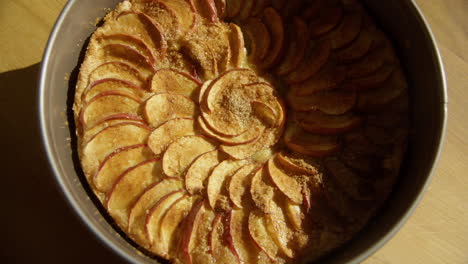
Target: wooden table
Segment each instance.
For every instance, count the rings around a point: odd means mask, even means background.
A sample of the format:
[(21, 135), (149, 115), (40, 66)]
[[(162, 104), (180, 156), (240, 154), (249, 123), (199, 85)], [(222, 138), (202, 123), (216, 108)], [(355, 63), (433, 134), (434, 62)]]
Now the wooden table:
[[(0, 247), (0, 262), (29, 263), (75, 263), (96, 262), (100, 259), (108, 263), (124, 263), (120, 259), (97, 241), (80, 223), (58, 194), (40, 148), (37, 126), (32, 120), (36, 118), (36, 79), (43, 50), (53, 24), (66, 1), (62, 0), (17, 0), (13, 1), (0, 1), (0, 90), (0, 118), (3, 152), (0, 157), (6, 169), (1, 177), (5, 179), (1, 194), (2, 217), (0, 221), (3, 238)], [(364, 263), (369, 264), (420, 264), (442, 263), (457, 264), (468, 263), (468, 156), (468, 121), (466, 109), (468, 105), (468, 19), (465, 14), (468, 9), (468, 0), (416, 0), (432, 27), (440, 47), (447, 74), (449, 90), (449, 115), (447, 135), (442, 157), (432, 183), (421, 204), (407, 223), (395, 237)]]

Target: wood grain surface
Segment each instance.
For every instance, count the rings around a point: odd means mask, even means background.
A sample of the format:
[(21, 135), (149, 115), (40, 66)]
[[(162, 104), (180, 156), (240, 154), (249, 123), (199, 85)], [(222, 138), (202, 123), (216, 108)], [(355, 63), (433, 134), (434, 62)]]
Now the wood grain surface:
[[(31, 123), (36, 117), (36, 80), (43, 51), (53, 25), (66, 1), (62, 0), (0, 0), (0, 90), (0, 117), (2, 145), (1, 160), (4, 165), (2, 190), (0, 194), (0, 204), (3, 213), (0, 221), (2, 238), (0, 245), (0, 263), (94, 263), (125, 263), (121, 259), (97, 241), (74, 215), (61, 197), (55, 186), (40, 147), (40, 139), (35, 122)], [(445, 144), (441, 159), (430, 187), (418, 208), (398, 234), (381, 249), (363, 263), (370, 264), (440, 264), (468, 264), (468, 120), (466, 111), (468, 106), (468, 6), (468, 0), (416, 0), (433, 30), (440, 47), (446, 70), (449, 90), (449, 116)]]

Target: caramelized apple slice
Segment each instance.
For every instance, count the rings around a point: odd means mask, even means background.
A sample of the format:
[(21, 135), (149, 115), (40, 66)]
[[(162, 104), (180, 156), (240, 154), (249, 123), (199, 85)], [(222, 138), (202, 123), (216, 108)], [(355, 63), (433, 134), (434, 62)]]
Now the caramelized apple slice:
[(249, 232), (252, 238), (255, 243), (262, 251), (266, 253), (271, 260), (275, 260), (279, 250), (278, 247), (271, 236), (267, 230), (266, 225), (266, 221), (265, 216), (259, 209), (254, 211), (250, 212), (248, 223)]
[(177, 190), (169, 193), (157, 201), (151, 208), (147, 213), (145, 221), (146, 235), (150, 244), (150, 250), (153, 252), (162, 256), (160, 249), (158, 245), (160, 243), (159, 238), (162, 220), (166, 214), (173, 206), (176, 202), (188, 196), (181, 190)]
[(319, 168), (320, 166), (317, 160), (305, 159), (305, 157), (299, 157), (287, 154), (283, 152), (279, 152), (276, 157), (276, 161), (284, 168), (295, 173), (302, 174), (315, 175), (319, 173)]
[(226, 17), (231, 18), (233, 18), (237, 16), (241, 10), (243, 2), (243, 0), (226, 0)]
[(116, 150), (106, 157), (100, 165), (96, 173), (93, 178), (93, 182), (96, 189), (104, 193), (108, 193), (111, 188), (120, 175), (128, 169), (144, 161), (148, 160), (153, 157), (153, 155), (147, 145), (143, 144), (138, 144), (140, 145), (135, 145), (121, 148)]
[(283, 21), (281, 17), (276, 10), (270, 7), (270, 8), (265, 9), (262, 16), (262, 20), (265, 24), (270, 34), (272, 42), (271, 43), (271, 47), (269, 51), (261, 62), (260, 68), (265, 69), (271, 68), (271, 67), (275, 66), (277, 62), (281, 59), (284, 43), (284, 26)]
[(179, 244), (177, 248), (177, 252), (173, 255), (178, 255), (182, 257), (185, 261), (185, 262), (190, 264), (193, 263), (192, 256), (191, 252), (192, 252), (195, 245), (194, 242), (196, 240), (195, 236), (197, 235), (197, 230), (200, 226), (206, 223), (201, 222), (203, 216), (204, 210), (204, 206), (205, 200), (201, 199), (195, 203), (188, 214), (183, 222), (182, 227), (180, 234), (181, 238), (179, 240)]
[(80, 115), (80, 120), (83, 126), (92, 126), (107, 116), (115, 114), (125, 113), (126, 114), (137, 116), (140, 114), (140, 106), (142, 102), (140, 99), (128, 93), (119, 91), (106, 91), (108, 92), (103, 92), (95, 96), (88, 102), (84, 106)]
[(180, 95), (185, 96), (191, 98), (195, 100), (198, 96), (198, 89), (201, 84), (198, 80), (187, 74), (173, 69), (159, 69), (154, 75), (151, 81), (151, 91), (158, 93), (167, 93)]
[(329, 59), (331, 52), (331, 47), (329, 41), (322, 41), (320, 42), (310, 43), (310, 46), (303, 58), (301, 62), (295, 70), (289, 74), (285, 76), (285, 80), (290, 84), (295, 84), (300, 83), (312, 77), (319, 72)]
[(197, 109), (195, 104), (192, 100), (184, 96), (164, 93), (162, 94), (156, 94), (146, 101), (145, 108), (144, 110), (146, 119), (153, 127), (157, 127), (167, 121), (171, 119), (178, 118), (195, 118), (197, 113)]
[(290, 39), (288, 43), (288, 47), (285, 56), (281, 62), (276, 69), (276, 73), (279, 75), (286, 75), (292, 72), (299, 64), (304, 57), (309, 39), (308, 38), (308, 28), (306, 23), (301, 19), (296, 16), (293, 20), (292, 29), (290, 32)]
[(118, 91), (121, 92), (132, 95), (132, 97), (137, 98), (142, 98), (145, 96), (145, 92), (143, 88), (134, 83), (125, 80), (119, 79), (109, 78), (101, 79), (97, 81), (91, 83), (86, 89), (83, 94), (84, 101), (90, 101), (94, 97), (99, 94), (106, 92)]
[(221, 159), (220, 154), (218, 150), (214, 150), (209, 152), (208, 152), (201, 155), (195, 159), (188, 169), (185, 175), (185, 185), (187, 190), (190, 194), (194, 194), (200, 192), (204, 189), (204, 185), (205, 179), (207, 179), (211, 173), (214, 167), (220, 163)]
[(302, 194), (302, 187), (297, 180), (293, 177), (287, 174), (281, 169), (279, 168), (275, 158), (271, 158), (268, 162), (268, 172), (272, 181), (284, 195), (290, 199), (293, 203), (298, 204), (302, 204), (303, 199)]
[(181, 192), (183, 184), (179, 179), (166, 179), (159, 182), (157, 182), (149, 186), (135, 201), (130, 210), (128, 220), (128, 233), (136, 242), (145, 247), (149, 247), (150, 243), (147, 236), (145, 224), (147, 214), (152, 207), (161, 202), (169, 196), (177, 192)]
[(245, 160), (225, 160), (217, 165), (212, 171), (208, 179), (207, 188), (207, 194), (210, 206), (214, 209), (218, 207), (217, 203), (221, 196), (222, 188), (226, 183), (231, 176), (240, 168), (245, 165), (246, 165), (247, 161)]
[(112, 187), (107, 198), (106, 207), (109, 213), (120, 227), (126, 230), (128, 223), (128, 217), (132, 204), (145, 189), (152, 183), (160, 181), (163, 177), (161, 167), (160, 159), (153, 159), (142, 163), (130, 168), (122, 174)]
[(344, 82), (346, 78), (346, 68), (342, 66), (337, 66), (332, 63), (328, 63), (314, 76), (305, 81), (298, 84), (295, 84), (290, 87), (291, 92), (298, 96), (305, 96), (314, 94), (314, 93), (331, 90), (336, 88)]
[(340, 50), (335, 51), (334, 56), (338, 61), (345, 63), (350, 63), (360, 59), (364, 57), (371, 49), (373, 43), (373, 39), (372, 39), (370, 34), (367, 29), (363, 29), (360, 33), (356, 40), (355, 40), (347, 47)]
[(270, 49), (271, 41), (271, 37), (267, 27), (265, 25), (259, 18), (254, 17), (247, 19), (243, 27), (244, 33), (249, 41), (248, 41), (250, 48), (250, 52), (249, 56), (253, 62), (261, 62), (265, 57)]
[(216, 7), (216, 2), (217, 2), (222, 5), (221, 1), (211, 0), (195, 0), (191, 2), (193, 2), (196, 12), (202, 17), (206, 19), (211, 23), (215, 23), (219, 22), (217, 6)]
[(218, 134), (209, 127), (208, 127), (202, 117), (198, 117), (198, 123), (201, 129), (206, 135), (219, 141), (223, 144), (228, 145), (239, 145), (251, 143), (260, 137), (264, 130), (264, 127), (255, 125), (253, 126), (245, 132), (237, 136), (230, 137)]
[(88, 76), (88, 85), (92, 86), (92, 84), (101, 81), (111, 79), (119, 79), (133, 84), (138, 87), (145, 87), (145, 79), (142, 77), (140, 72), (135, 68), (129, 64), (123, 62), (115, 61), (110, 62), (104, 63), (95, 68)]
[(169, 145), (181, 137), (195, 135), (196, 131), (195, 127), (194, 120), (189, 118), (176, 118), (168, 121), (163, 124), (154, 130), (151, 134), (148, 140), (148, 146), (150, 147), (154, 154), (158, 155), (165, 151)]
[(212, 142), (208, 141), (205, 137), (195, 135), (193, 136), (189, 136), (181, 137), (171, 144), (169, 146), (165, 152), (162, 159), (163, 165), (163, 170), (166, 175), (170, 177), (179, 177), (198, 156), (204, 153), (214, 150), (216, 147)]
[(340, 134), (345, 133), (359, 126), (363, 123), (362, 117), (355, 114), (350, 113), (342, 115), (328, 115), (323, 113), (319, 111), (308, 111), (310, 112), (299, 113), (296, 118), (299, 122), (299, 125), (306, 131), (311, 132), (317, 134), (325, 135), (329, 135)]
[(326, 37), (330, 39), (331, 43), (333, 49), (340, 49), (349, 45), (352, 41), (356, 39), (360, 32), (362, 28), (363, 20), (363, 13), (359, 10), (352, 10), (347, 12), (346, 12), (342, 20), (340, 25)]
[(396, 56), (393, 49), (391, 45), (387, 40), (383, 40), (381, 44), (377, 41), (379, 40), (375, 40), (376, 43), (370, 52), (364, 57), (360, 60), (348, 65), (348, 70), (347, 75), (348, 79), (354, 79), (364, 77), (376, 72), (380, 69), (386, 64), (393, 65), (395, 61)]
[(176, 15), (180, 25), (180, 35), (188, 34), (192, 31), (195, 26), (197, 22), (197, 18), (191, 5), (187, 1), (183, 0), (158, 0), (158, 2), (163, 3), (170, 9), (172, 9)]
[(395, 68), (395, 66), (391, 65), (383, 65), (381, 68), (374, 73), (368, 76), (347, 81), (342, 87), (345, 89), (363, 90), (377, 87), (383, 84), (391, 75)]
[(343, 7), (337, 3), (337, 5), (331, 4), (329, 7), (322, 9), (319, 17), (311, 22), (309, 26), (310, 33), (313, 38), (318, 37), (327, 33), (334, 29), (340, 22), (343, 16)]
[(310, 134), (300, 131), (293, 127), (290, 127), (285, 133), (285, 142), (287, 147), (291, 150), (299, 153), (305, 155), (315, 157), (321, 157), (328, 156), (334, 153), (339, 150), (339, 143), (336, 137), (328, 136), (322, 136)]
[(128, 146), (142, 144), (146, 143), (148, 137), (152, 129), (142, 124), (134, 123), (120, 123), (115, 125), (107, 127), (94, 136), (87, 142), (85, 144), (80, 154), (82, 167), (85, 173), (88, 177), (94, 175), (99, 166), (107, 156), (117, 149)]
[(242, 3), (241, 9), (238, 15), (238, 19), (242, 21), (250, 17), (251, 13), (253, 9), (254, 4), (256, 0), (243, 0)]
[(238, 25), (233, 24), (229, 24), (229, 40), (231, 55), (229, 62), (230, 60), (230, 65), (234, 68), (240, 68), (243, 66), (246, 56), (245, 45), (242, 31), (241, 30)]
[(256, 164), (247, 164), (238, 170), (233, 174), (229, 183), (229, 196), (234, 205), (239, 208), (243, 208), (245, 203), (246, 194), (248, 193), (251, 180), (255, 172), (256, 168)]
[(225, 224), (226, 220), (224, 215), (220, 214), (217, 214), (214, 220), (210, 237), (210, 249), (212, 253), (215, 263), (238, 263), (238, 258), (231, 252), (230, 247), (226, 239), (225, 235), (228, 231), (229, 226)]
[(254, 244), (249, 232), (248, 225), (249, 214), (243, 210), (230, 210), (228, 217), (228, 227), (227, 238), (229, 246), (232, 252), (238, 259), (238, 263), (257, 263), (259, 253), (260, 253), (255, 244)]
[(332, 90), (334, 91), (316, 93), (309, 96), (303, 96), (301, 97), (295, 96), (290, 93), (288, 97), (288, 100), (292, 108), (297, 111), (306, 111), (319, 110), (327, 114), (332, 115), (340, 115), (346, 113), (352, 109), (356, 104), (357, 99), (357, 95), (355, 91), (337, 90)]

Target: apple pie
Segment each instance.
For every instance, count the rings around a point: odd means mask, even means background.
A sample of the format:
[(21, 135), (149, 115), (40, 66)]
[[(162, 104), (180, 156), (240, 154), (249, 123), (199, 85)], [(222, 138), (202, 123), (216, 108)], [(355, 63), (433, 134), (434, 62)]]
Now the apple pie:
[(368, 222), (389, 195), (398, 176), (406, 145), (409, 126), (408, 88), (402, 68), (390, 40), (378, 27), (358, 0), (125, 0), (109, 13), (91, 37), (79, 75), (73, 108), (77, 130), (78, 151), (83, 171), (90, 188), (116, 224), (138, 249), (150, 256), (156, 256), (178, 263), (291, 263), (316, 260), (350, 240)]

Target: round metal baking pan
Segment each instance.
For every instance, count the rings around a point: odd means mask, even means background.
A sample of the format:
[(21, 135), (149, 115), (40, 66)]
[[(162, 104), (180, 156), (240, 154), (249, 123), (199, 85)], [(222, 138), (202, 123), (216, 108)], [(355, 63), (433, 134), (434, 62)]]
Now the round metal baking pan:
[[(394, 42), (410, 83), (412, 129), (410, 137), (409, 147), (399, 181), (390, 197), (380, 212), (352, 241), (323, 259), (320, 263), (359, 263), (384, 245), (405, 223), (419, 203), (435, 169), (441, 150), (447, 121), (447, 90), (442, 61), (434, 38), (422, 14), (413, 1), (407, 0), (392, 1), (370, 0), (363, 0), (370, 12)], [(49, 39), (43, 59), (39, 85), (39, 105), (38, 112), (44, 147), (59, 187), (71, 206), (81, 219), (100, 240), (123, 258), (132, 263), (155, 263), (155, 260), (142, 254), (116, 231), (88, 193), (86, 184), (81, 180), (79, 165), (73, 150), (74, 140), (71, 110), (74, 87), (73, 79), (77, 76), (80, 61), (87, 39), (95, 29), (94, 22), (105, 15), (106, 11), (115, 6), (120, 0), (106, 0), (80, 1), (70, 0), (59, 17)]]

